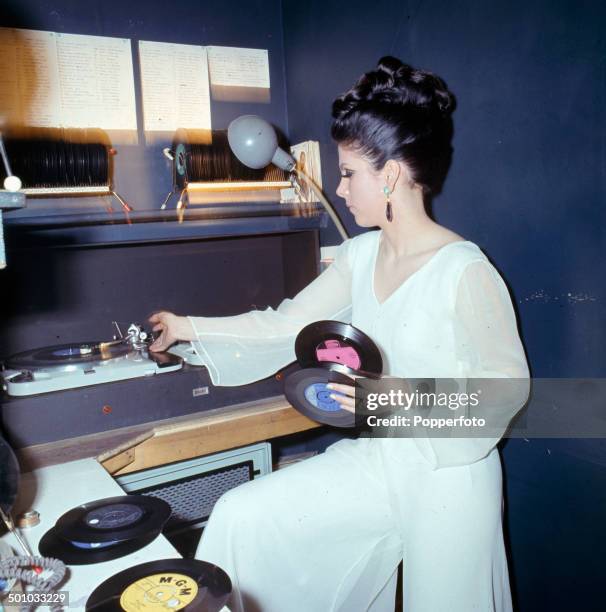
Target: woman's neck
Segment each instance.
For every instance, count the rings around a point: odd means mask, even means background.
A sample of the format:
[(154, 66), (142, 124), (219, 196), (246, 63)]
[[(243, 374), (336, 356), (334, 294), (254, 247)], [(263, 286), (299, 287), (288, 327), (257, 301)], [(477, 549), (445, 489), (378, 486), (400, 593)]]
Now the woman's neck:
[(439, 226), (427, 215), (420, 190), (410, 190), (405, 198), (399, 198), (392, 202), (393, 212), (393, 221), (389, 223), (386, 219), (380, 226), (383, 231), (383, 255), (389, 259), (396, 259), (423, 251), (430, 247), (435, 231)]

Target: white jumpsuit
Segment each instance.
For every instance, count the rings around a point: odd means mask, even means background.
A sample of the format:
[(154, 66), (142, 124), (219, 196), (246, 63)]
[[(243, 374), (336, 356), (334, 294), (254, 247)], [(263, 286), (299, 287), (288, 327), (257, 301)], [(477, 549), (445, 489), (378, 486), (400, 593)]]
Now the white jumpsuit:
[[(395, 575), (402, 558), (405, 612), (509, 612), (512, 608), (502, 530), (502, 484), (497, 439), (431, 438), (340, 440), (320, 455), (232, 490), (218, 500), (195, 556), (217, 564), (228, 572), (235, 588), (230, 607), (235, 612), (392, 612), (394, 608)], [(286, 299), (278, 308), (221, 318), (190, 318), (199, 338), (194, 344), (216, 385), (240, 385), (265, 377), (294, 360), (294, 340), (299, 330), (310, 322), (325, 319), (349, 321), (370, 336), (382, 352), (385, 373), (399, 377), (528, 378), (528, 371), (509, 294), (501, 278), (477, 246), (467, 241), (447, 244), (380, 304), (374, 294), (374, 273), (381, 233), (373, 230), (340, 245), (334, 264), (293, 299)]]

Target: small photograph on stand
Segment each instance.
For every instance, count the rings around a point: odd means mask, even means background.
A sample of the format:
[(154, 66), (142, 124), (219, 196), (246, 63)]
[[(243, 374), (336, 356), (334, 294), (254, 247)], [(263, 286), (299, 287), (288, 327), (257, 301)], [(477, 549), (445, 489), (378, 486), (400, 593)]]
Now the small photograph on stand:
[(296, 169), (298, 177), (298, 183), (293, 189), (282, 190), (282, 202), (298, 204), (298, 211), (301, 216), (309, 216), (315, 213), (317, 208), (314, 204), (320, 201), (308, 181), (311, 181), (318, 189), (322, 190), (322, 181), (319, 145), (318, 141), (307, 141), (291, 146), (291, 153), (297, 162)]

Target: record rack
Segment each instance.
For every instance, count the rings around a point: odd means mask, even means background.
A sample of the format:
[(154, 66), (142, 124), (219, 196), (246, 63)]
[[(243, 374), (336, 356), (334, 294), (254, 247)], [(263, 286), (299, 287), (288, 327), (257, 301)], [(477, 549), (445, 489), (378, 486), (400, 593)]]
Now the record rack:
[[(23, 185), (21, 192), (29, 197), (77, 196), (82, 197), (111, 195), (115, 197), (125, 211), (129, 212), (133, 209), (112, 187), (112, 159), (115, 152), (107, 136), (101, 129), (34, 129), (17, 135), (7, 135), (5, 143), (8, 157), (15, 175), (19, 176)], [(0, 179), (4, 177), (0, 168)]]

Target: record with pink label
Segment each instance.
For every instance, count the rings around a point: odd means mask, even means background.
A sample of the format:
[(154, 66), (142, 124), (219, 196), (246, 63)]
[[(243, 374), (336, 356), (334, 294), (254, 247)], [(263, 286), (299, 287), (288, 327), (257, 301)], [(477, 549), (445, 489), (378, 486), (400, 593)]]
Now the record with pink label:
[(355, 414), (342, 409), (333, 396), (336, 393), (325, 386), (331, 382), (355, 386), (354, 377), (379, 378), (382, 371), (383, 363), (380, 351), (371, 339), (360, 330), (351, 325), (336, 321), (327, 320), (312, 323), (301, 330), (296, 339), (295, 350), (298, 362), (302, 369), (288, 376), (285, 382), (285, 394), (290, 403), (301, 413), (318, 422), (338, 427), (350, 428), (355, 426)]

